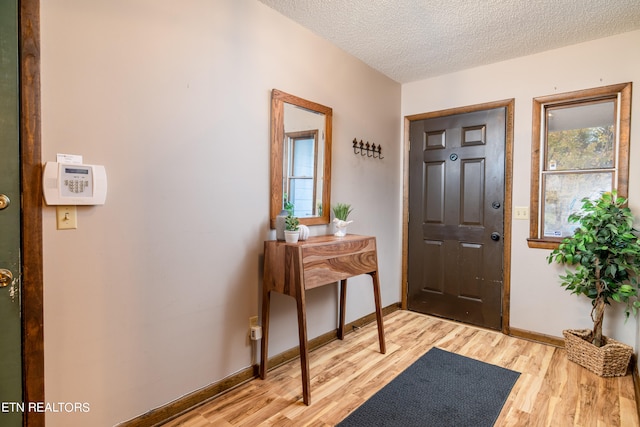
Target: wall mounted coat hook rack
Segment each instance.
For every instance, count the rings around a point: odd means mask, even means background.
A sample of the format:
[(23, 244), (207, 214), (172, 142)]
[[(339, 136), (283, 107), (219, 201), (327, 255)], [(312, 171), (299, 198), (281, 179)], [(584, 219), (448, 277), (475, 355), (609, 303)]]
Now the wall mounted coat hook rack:
[(361, 156), (365, 156), (380, 159), (385, 158), (381, 154), (381, 144), (377, 145), (377, 147), (375, 143), (370, 144), (369, 142), (364, 143), (361, 139), (359, 143), (355, 137), (352, 143), (353, 144), (354, 154), (360, 154)]

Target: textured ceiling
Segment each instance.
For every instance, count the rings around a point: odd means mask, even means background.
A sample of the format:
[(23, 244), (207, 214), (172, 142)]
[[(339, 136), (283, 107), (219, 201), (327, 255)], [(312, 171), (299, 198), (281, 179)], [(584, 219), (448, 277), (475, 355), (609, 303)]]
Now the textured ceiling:
[[(640, 0), (259, 0), (267, 5), (331, 42), (396, 81), (404, 83), (591, 40), (640, 28)], [(640, 45), (637, 51), (628, 54), (640, 55)]]

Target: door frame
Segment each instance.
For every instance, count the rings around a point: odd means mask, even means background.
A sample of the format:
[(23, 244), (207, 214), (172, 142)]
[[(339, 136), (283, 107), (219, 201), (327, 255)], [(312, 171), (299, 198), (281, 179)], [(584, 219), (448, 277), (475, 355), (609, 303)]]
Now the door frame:
[[(40, 0), (19, 0), (19, 27), (20, 101), (20, 158), (22, 207), (21, 212), (21, 228), (22, 276), (21, 285), (22, 307), (22, 338), (23, 402), (45, 402), (44, 377), (44, 336), (43, 313), (43, 256), (42, 233), (41, 125), (40, 58)], [(26, 411), (23, 415), (23, 426), (40, 427), (45, 425), (45, 412)]]
[(503, 269), (502, 306), (502, 331), (505, 335), (510, 333), (510, 283), (511, 261), (511, 240), (512, 208), (513, 148), (514, 114), (515, 98), (431, 112), (405, 116), (404, 123), (403, 181), (402, 258), (402, 281), (401, 304), (402, 309), (407, 310), (408, 280), (408, 243), (409, 197), (409, 171), (410, 127), (412, 121), (416, 121), (497, 108), (505, 107), (505, 169), (504, 173), (505, 191), (504, 206)]

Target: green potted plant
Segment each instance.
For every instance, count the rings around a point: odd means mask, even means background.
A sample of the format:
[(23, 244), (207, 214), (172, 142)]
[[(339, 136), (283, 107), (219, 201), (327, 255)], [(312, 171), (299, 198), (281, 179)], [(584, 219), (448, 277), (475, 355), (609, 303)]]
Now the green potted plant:
[(283, 200), (284, 210), (288, 212), (291, 215), (293, 215), (294, 211), (294, 205), (288, 198), (288, 196), (286, 192), (284, 193), (283, 194)]
[(288, 243), (296, 243), (299, 238), (299, 219), (293, 215), (289, 214), (285, 219), (285, 241)]
[(336, 203), (332, 208), (334, 215), (335, 232), (334, 235), (338, 237), (342, 237), (346, 235), (347, 225), (354, 221), (347, 221), (348, 216), (353, 210), (350, 204), (340, 203)]
[(584, 295), (592, 300), (591, 316), (594, 323), (593, 330), (563, 330), (568, 358), (601, 376), (621, 376), (626, 374), (633, 348), (602, 335), (602, 330), (605, 308), (613, 302), (626, 303), (626, 317), (632, 312), (635, 316), (640, 305), (638, 298), (638, 275), (640, 271), (640, 243), (637, 231), (633, 227), (633, 216), (627, 205), (627, 199), (619, 196), (615, 191), (603, 193), (598, 200), (582, 199), (582, 211), (569, 215), (569, 221), (578, 224), (573, 235), (563, 240), (557, 249), (553, 250), (547, 258), (549, 263), (554, 262), (570, 266), (565, 275), (560, 276), (562, 286), (573, 294)]

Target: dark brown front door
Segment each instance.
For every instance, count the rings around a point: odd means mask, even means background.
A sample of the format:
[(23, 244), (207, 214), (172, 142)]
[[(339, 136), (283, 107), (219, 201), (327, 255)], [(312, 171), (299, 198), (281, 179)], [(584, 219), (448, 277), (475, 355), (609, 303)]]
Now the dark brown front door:
[(506, 107), (414, 121), (410, 123), (408, 265), (408, 309), (494, 329), (502, 329), (504, 199), (505, 195), (505, 129)]

